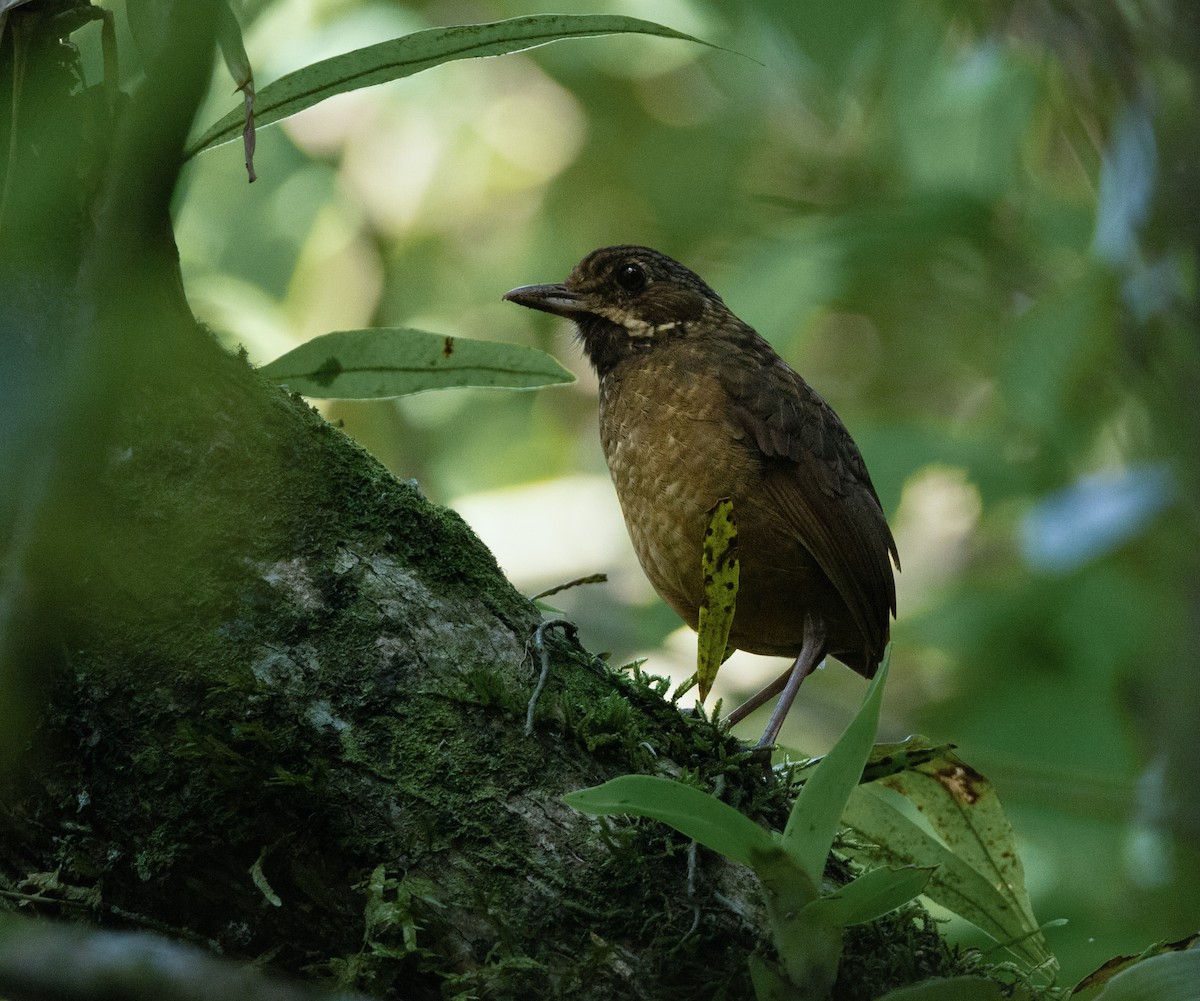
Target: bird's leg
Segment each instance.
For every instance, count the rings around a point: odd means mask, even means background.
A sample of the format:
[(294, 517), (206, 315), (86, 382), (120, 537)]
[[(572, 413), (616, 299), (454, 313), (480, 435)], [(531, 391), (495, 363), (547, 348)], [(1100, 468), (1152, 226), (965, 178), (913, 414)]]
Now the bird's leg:
[(802, 646), (764, 733), (757, 746), (760, 750), (772, 747), (802, 682), (820, 663), (825, 658), (827, 639), (825, 625), (822, 619), (805, 614)]
[(762, 738), (756, 746), (760, 749), (771, 748), (802, 682), (820, 663), (826, 655), (826, 631), (823, 621), (806, 614), (801, 651), (792, 666), (776, 679), (730, 713), (724, 721), (731, 726), (737, 723), (778, 693), (782, 693)]
[[(806, 617), (805, 628), (801, 652), (796, 661), (774, 680), (726, 715), (723, 722), (730, 726), (735, 725), (785, 689), (801, 659), (806, 657), (808, 645), (816, 639), (817, 624)], [(823, 649), (821, 653), (801, 675), (800, 681), (814, 670), (826, 654)], [(824, 640), (823, 624), (820, 628), (822, 644)], [(794, 691), (790, 699), (794, 700)]]
[(724, 722), (730, 726), (735, 725), (783, 690), (792, 674), (794, 666), (790, 666), (777, 678), (737, 707), (725, 717)]

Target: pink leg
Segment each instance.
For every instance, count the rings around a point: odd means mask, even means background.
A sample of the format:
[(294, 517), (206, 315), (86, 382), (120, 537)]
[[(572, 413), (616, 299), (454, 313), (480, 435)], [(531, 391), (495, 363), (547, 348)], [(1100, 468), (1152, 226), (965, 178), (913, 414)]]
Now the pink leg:
[(792, 674), (793, 666), (789, 666), (781, 675), (729, 713), (725, 718), (725, 722), (731, 726), (739, 722), (783, 690)]
[(782, 693), (762, 738), (756, 746), (761, 749), (773, 746), (779, 731), (805, 677), (812, 673), (826, 655), (826, 632), (823, 622), (806, 615), (804, 625), (804, 635), (801, 650), (794, 663), (787, 671), (730, 713), (726, 719), (731, 725), (738, 722), (778, 693)]
[(767, 727), (757, 746), (760, 750), (774, 746), (777, 735), (805, 677), (812, 673), (826, 655), (826, 633), (824, 622), (806, 615), (804, 623), (804, 634), (802, 647)]

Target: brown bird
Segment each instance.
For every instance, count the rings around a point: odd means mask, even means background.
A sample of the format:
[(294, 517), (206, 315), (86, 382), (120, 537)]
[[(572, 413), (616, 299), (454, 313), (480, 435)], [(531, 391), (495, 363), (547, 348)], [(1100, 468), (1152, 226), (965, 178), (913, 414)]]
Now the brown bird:
[(772, 747), (801, 682), (829, 653), (868, 679), (874, 675), (889, 639), (889, 617), (896, 609), (892, 560), (900, 568), (895, 543), (859, 450), (834, 410), (748, 325), (739, 319), (695, 273), (662, 253), (637, 245), (597, 249), (582, 260), (563, 284), (528, 285), (508, 292), (504, 299), (571, 319), (599, 379), (601, 441), (632, 541), (644, 572), (663, 599), (695, 630), (702, 600), (702, 546), (710, 510), (721, 497), (733, 499), (741, 577), (728, 645), (754, 653), (795, 657), (794, 666), (728, 716), (735, 723), (778, 693), (782, 694), (758, 747)]

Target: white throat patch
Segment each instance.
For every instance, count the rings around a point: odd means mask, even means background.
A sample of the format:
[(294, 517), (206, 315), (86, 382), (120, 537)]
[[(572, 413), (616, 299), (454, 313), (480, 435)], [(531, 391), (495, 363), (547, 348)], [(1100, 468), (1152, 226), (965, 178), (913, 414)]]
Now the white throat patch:
[(656, 325), (651, 324), (644, 320), (630, 315), (625, 311), (617, 307), (610, 306), (596, 311), (601, 315), (612, 322), (625, 328), (629, 337), (637, 338), (647, 338), (678, 327), (680, 321), (670, 321)]

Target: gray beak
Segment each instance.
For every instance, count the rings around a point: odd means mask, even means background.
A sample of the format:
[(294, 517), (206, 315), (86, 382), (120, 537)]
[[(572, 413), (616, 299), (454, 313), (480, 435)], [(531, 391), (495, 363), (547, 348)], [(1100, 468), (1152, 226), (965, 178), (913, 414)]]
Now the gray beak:
[(582, 298), (569, 290), (562, 284), (544, 284), (518, 287), (505, 294), (503, 299), (534, 309), (566, 317), (571, 317), (587, 310)]

